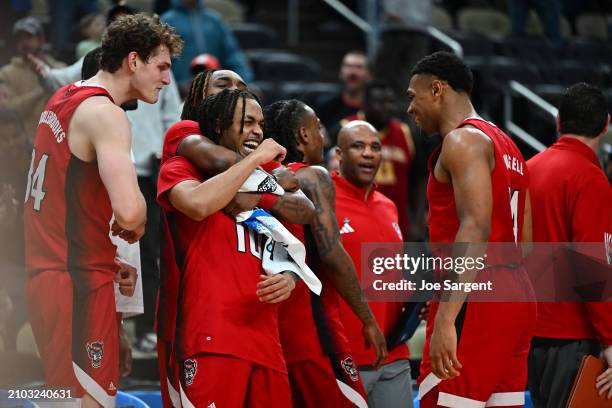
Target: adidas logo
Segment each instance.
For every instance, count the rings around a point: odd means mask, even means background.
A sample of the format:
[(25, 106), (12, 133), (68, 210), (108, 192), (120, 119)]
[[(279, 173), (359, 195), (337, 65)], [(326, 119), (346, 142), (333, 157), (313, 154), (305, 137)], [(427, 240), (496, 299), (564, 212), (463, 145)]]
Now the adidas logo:
[(206, 407), (208, 408), (216, 408), (216, 404), (214, 402), (212, 403), (211, 404)]
[(349, 218), (345, 218), (344, 221), (344, 223), (341, 229), (340, 230), (340, 234), (345, 234), (355, 232), (355, 231), (350, 225), (350, 220)]
[(116, 389), (116, 388), (113, 383), (112, 381), (111, 381), (108, 388), (109, 391), (115, 391)]

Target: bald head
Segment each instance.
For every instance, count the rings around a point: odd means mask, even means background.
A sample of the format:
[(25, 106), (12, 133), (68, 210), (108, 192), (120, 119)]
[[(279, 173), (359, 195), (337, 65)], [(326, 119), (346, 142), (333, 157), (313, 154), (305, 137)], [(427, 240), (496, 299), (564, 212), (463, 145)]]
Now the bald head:
[(376, 130), (370, 123), (363, 121), (353, 121), (342, 127), (338, 135), (338, 140), (337, 155), (340, 162), (340, 171), (341, 175), (354, 185), (361, 187), (370, 187), (373, 183), (381, 161), (381, 144), (380, 139)]
[(378, 138), (377, 131), (371, 124), (365, 121), (361, 120), (356, 120), (350, 122), (341, 128), (338, 134), (337, 140), (337, 144), (341, 149), (351, 143), (352, 139), (356, 137), (360, 134), (367, 135), (365, 134), (374, 135)]

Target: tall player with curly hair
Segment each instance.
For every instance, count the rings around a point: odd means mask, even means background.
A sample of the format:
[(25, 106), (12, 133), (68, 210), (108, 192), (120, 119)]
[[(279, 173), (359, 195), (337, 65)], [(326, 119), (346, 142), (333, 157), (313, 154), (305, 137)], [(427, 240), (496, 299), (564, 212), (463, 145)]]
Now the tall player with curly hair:
[[(44, 365), (47, 388), (71, 388), (83, 407), (113, 406), (118, 382), (118, 321), (107, 316), (116, 314), (113, 283), (119, 268), (115, 262), (116, 248), (108, 238), (110, 220), (114, 213), (113, 232), (130, 243), (137, 240), (143, 235), (146, 218), (146, 204), (138, 188), (135, 170), (130, 154), (131, 138), (128, 120), (120, 105), (129, 100), (138, 99), (155, 104), (162, 88), (170, 83), (171, 57), (180, 54), (183, 44), (173, 28), (160, 22), (159, 18), (139, 14), (120, 17), (109, 26), (102, 41), (101, 69), (93, 78), (61, 88), (49, 100), (39, 122), (28, 180), (24, 211), (26, 244), (27, 285), (30, 319)], [(124, 294), (133, 294), (134, 282), (134, 277), (119, 282)]]

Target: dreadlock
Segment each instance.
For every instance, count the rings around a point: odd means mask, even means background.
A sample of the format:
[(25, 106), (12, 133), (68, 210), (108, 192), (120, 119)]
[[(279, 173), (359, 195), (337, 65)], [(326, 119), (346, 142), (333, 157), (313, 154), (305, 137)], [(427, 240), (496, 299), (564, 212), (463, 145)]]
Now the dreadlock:
[(193, 80), (188, 94), (185, 100), (181, 116), (181, 120), (190, 120), (197, 121), (197, 117), (198, 107), (204, 99), (208, 96), (207, 94), (208, 84), (211, 76), (217, 70), (204, 70), (195, 76)]
[(197, 119), (201, 131), (214, 142), (218, 143), (223, 132), (232, 126), (235, 111), (238, 100), (242, 99), (242, 111), (240, 127), (240, 134), (244, 129), (244, 125), (246, 106), (246, 99), (254, 99), (261, 107), (261, 102), (257, 96), (249, 91), (233, 90), (226, 89), (221, 92), (207, 97), (200, 105), (197, 112)]
[(264, 113), (266, 134), (266, 138), (271, 137), (278, 143), (287, 149), (287, 153), (285, 158), (284, 163), (299, 162), (303, 161), (303, 153), (297, 148), (297, 133), (302, 124), (303, 116), (306, 111), (306, 105), (302, 102), (296, 99), (284, 100), (275, 102), (265, 108)]

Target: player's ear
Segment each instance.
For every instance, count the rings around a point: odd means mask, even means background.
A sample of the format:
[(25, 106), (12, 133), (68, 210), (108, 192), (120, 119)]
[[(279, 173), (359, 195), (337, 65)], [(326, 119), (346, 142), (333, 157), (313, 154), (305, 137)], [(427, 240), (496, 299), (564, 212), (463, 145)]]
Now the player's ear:
[(129, 53), (127, 57), (127, 61), (128, 69), (132, 72), (136, 71), (138, 55), (137, 52), (133, 51)]
[(608, 113), (607, 117), (606, 122), (602, 130), (599, 134), (600, 135), (606, 134), (607, 133), (610, 122), (610, 116)]
[(217, 135), (221, 136), (221, 131), (220, 120), (218, 117), (215, 121), (215, 130), (214, 130)]
[(432, 95), (435, 98), (440, 97), (443, 91), (444, 87), (442, 81), (436, 79), (432, 81), (431, 85), (431, 89)]
[(558, 133), (561, 134), (561, 131), (560, 118), (559, 114), (557, 114), (556, 119), (556, 128)]

